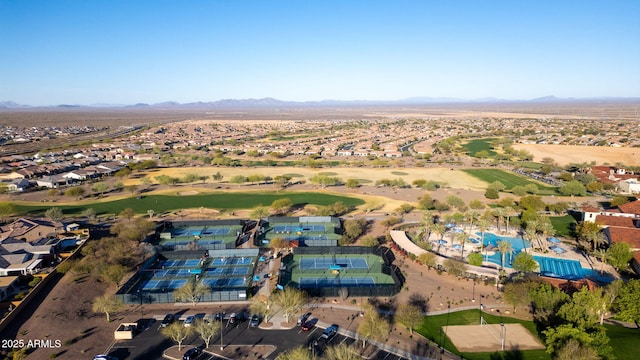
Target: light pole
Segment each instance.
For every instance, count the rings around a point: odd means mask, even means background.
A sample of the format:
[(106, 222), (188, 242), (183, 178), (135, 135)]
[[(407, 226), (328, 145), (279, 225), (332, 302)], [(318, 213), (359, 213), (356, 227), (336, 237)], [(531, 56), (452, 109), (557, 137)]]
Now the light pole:
[(473, 282), (472, 298), (472, 302), (475, 302), (475, 288), (476, 282), (474, 277)]
[(504, 351), (505, 343), (505, 334), (506, 330), (504, 325), (502, 312), (500, 310), (496, 310), (500, 315), (501, 336), (501, 350)]
[(484, 308), (484, 306), (481, 302), (479, 306), (479, 312), (480, 324), (482, 327), (483, 323), (483, 314), (482, 312)]
[(140, 305), (141, 317), (141, 319), (144, 318), (143, 308), (142, 293), (141, 289), (138, 289), (137, 291)]
[(223, 313), (219, 313), (220, 317), (220, 321), (221, 337), (220, 349), (221, 351), (224, 350), (223, 339), (223, 321), (224, 323), (223, 317)]

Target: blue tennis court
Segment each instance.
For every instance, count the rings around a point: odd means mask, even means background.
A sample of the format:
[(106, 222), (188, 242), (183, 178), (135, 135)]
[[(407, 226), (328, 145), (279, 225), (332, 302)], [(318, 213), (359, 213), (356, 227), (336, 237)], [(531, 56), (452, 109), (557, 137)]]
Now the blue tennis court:
[(191, 269), (181, 268), (173, 268), (175, 269), (159, 270), (154, 270), (154, 277), (186, 277), (192, 275)]
[(328, 238), (327, 236), (323, 235), (302, 235), (298, 236), (294, 235), (292, 236), (287, 236), (283, 237), (283, 239), (288, 241), (292, 241), (299, 240), (297, 241), (314, 240), (327, 240)]
[(368, 269), (369, 267), (366, 259), (362, 258), (300, 258), (300, 270), (314, 270), (321, 269), (325, 270), (330, 268), (333, 265), (338, 265), (342, 268), (349, 269)]
[(245, 279), (241, 278), (203, 278), (203, 283), (213, 288), (234, 287), (240, 287), (244, 286)]
[(197, 267), (201, 265), (201, 259), (175, 259), (171, 260), (166, 260), (158, 264), (162, 267)]
[(249, 272), (249, 267), (220, 267), (216, 268), (207, 268), (204, 272), (205, 276), (233, 275), (247, 275)]
[(300, 288), (336, 287), (346, 286), (353, 287), (371, 287), (375, 286), (375, 282), (373, 278), (369, 277), (357, 277), (341, 278), (339, 277), (333, 278), (301, 277), (298, 282)]
[(309, 231), (314, 232), (324, 232), (326, 229), (324, 225), (274, 225), (273, 229), (276, 233), (299, 232)]
[(210, 265), (247, 265), (252, 263), (252, 258), (250, 257), (230, 257), (226, 258), (222, 257), (224, 258), (213, 258), (211, 261)]
[(148, 291), (155, 290), (159, 290), (163, 289), (172, 291), (179, 288), (183, 286), (187, 283), (187, 279), (177, 279), (173, 280), (149, 280), (142, 286), (142, 290), (146, 290)]
[(226, 235), (230, 233), (231, 232), (231, 228), (227, 227), (223, 228), (207, 228), (203, 231), (202, 231), (200, 235), (204, 236), (209, 235), (218, 235), (218, 236), (222, 235)]

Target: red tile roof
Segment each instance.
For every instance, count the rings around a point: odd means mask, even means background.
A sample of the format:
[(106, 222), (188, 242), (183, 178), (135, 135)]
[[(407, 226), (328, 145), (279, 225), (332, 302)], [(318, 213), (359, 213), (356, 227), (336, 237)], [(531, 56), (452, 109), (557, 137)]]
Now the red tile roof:
[(614, 243), (621, 242), (629, 244), (630, 247), (634, 249), (640, 249), (640, 229), (636, 228), (614, 227), (610, 227), (605, 230), (609, 233), (609, 238), (613, 244)]
[(640, 200), (636, 200), (631, 202), (620, 205), (617, 207), (624, 213), (626, 213), (640, 215)]
[(621, 216), (597, 215), (595, 220), (598, 224), (606, 226), (613, 226), (620, 227), (635, 228), (634, 221), (633, 223), (634, 218)]

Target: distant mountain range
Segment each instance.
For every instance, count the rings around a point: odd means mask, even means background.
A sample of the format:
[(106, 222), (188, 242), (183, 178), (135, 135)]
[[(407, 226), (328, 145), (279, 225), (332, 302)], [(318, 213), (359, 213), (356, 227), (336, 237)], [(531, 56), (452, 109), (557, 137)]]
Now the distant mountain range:
[(413, 97), (400, 100), (379, 101), (361, 100), (344, 101), (338, 100), (308, 101), (301, 102), (297, 101), (284, 101), (272, 98), (250, 99), (223, 99), (218, 101), (182, 103), (170, 101), (152, 104), (140, 103), (130, 105), (97, 103), (99, 104), (83, 105), (63, 104), (48, 106), (34, 106), (16, 103), (12, 101), (0, 101), (0, 109), (27, 109), (50, 108), (68, 109), (75, 108), (139, 108), (162, 109), (213, 109), (236, 108), (270, 108), (293, 107), (322, 107), (345, 106), (369, 106), (392, 105), (406, 105), (470, 103), (551, 103), (574, 102), (635, 102), (640, 101), (640, 97), (605, 97), (583, 98), (559, 98), (552, 95), (538, 98), (525, 100), (511, 100), (494, 98), (468, 99), (441, 97)]

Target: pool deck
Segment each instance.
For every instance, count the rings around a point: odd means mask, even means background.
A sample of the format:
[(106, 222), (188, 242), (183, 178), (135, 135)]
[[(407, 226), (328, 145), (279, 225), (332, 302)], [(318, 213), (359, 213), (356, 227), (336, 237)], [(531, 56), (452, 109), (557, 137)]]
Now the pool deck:
[[(617, 272), (608, 264), (604, 264), (599, 260), (575, 249), (574, 247), (568, 244), (562, 243), (549, 242), (549, 246), (557, 246), (563, 248), (566, 252), (559, 254), (550, 249), (546, 252), (537, 251), (530, 247), (523, 249), (533, 256), (547, 257), (556, 259), (573, 260), (579, 261), (581, 266), (586, 269), (590, 269), (598, 271), (603, 271), (610, 274), (614, 274)], [(460, 255), (460, 250), (452, 248), (447, 234), (444, 238), (448, 243), (440, 246), (440, 254), (449, 257)], [(521, 237), (516, 230), (496, 232), (495, 226), (485, 229), (485, 233), (492, 233), (498, 236), (505, 237)], [(468, 255), (472, 250), (480, 248), (475, 244), (467, 243), (465, 246), (465, 259)], [(430, 240), (433, 246), (433, 250), (437, 252), (439, 239), (432, 236)], [(475, 234), (479, 229), (474, 227), (466, 232), (472, 237), (476, 237)]]

